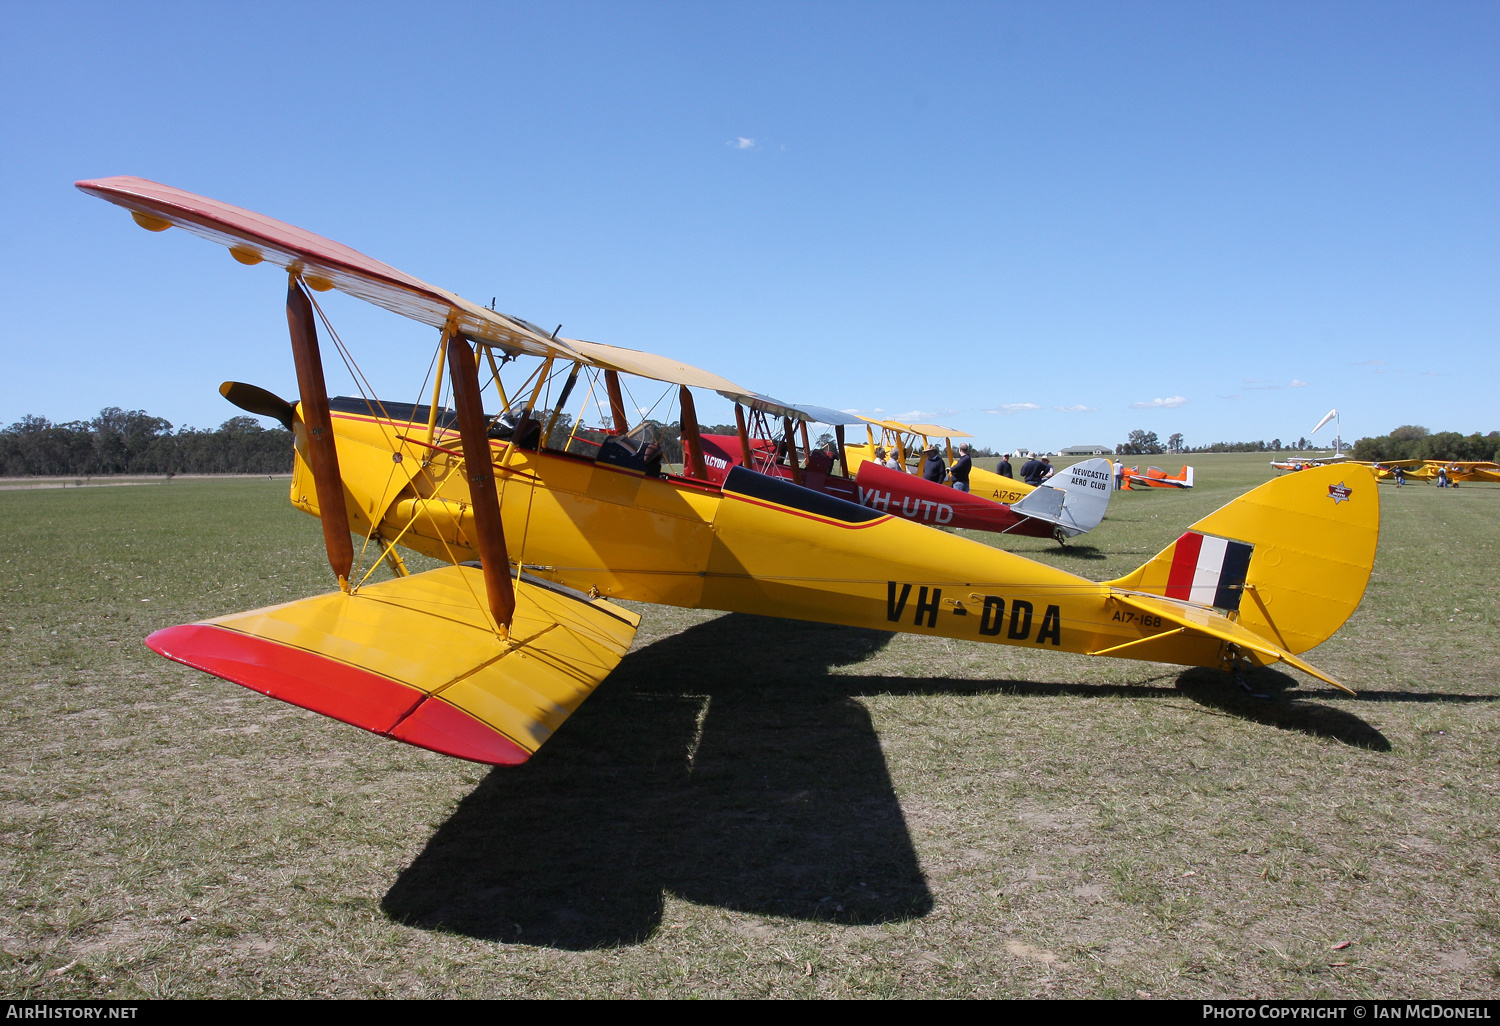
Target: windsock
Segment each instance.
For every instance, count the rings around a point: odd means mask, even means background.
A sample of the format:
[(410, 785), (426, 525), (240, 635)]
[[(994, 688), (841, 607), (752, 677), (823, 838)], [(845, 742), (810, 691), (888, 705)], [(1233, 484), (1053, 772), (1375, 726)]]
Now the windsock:
[(1333, 409), (1328, 412), (1318, 423), (1312, 430), (1311, 434), (1315, 434), (1319, 430), (1331, 420), (1337, 416), (1337, 410)]

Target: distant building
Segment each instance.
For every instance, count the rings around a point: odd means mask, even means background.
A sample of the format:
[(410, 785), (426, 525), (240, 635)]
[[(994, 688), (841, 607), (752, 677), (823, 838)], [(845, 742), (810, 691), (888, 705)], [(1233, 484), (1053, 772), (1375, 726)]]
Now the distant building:
[(1082, 445), (1064, 448), (1060, 452), (1060, 456), (1075, 456), (1106, 455), (1114, 452), (1111, 448), (1100, 445)]

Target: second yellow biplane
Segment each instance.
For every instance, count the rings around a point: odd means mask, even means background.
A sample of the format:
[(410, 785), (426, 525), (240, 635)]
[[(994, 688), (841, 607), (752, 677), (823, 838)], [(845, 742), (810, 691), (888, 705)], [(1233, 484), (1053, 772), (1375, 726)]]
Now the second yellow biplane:
[[(968, 432), (935, 424), (916, 424), (897, 421), (862, 418), (867, 421), (867, 439), (865, 443), (850, 443), (846, 446), (850, 468), (854, 473), (866, 461), (880, 461), (878, 452), (885, 452), (886, 464), (907, 473), (919, 473), (922, 452), (940, 440), (949, 465), (954, 462), (953, 440), (973, 437)], [(1013, 506), (1030, 494), (1035, 487), (1021, 481), (973, 466), (970, 472), (970, 494), (992, 501)], [(881, 432), (877, 438), (876, 427)]]
[[(178, 227), (228, 247), (239, 263), (280, 265), (288, 274), (286, 307), (300, 396), (295, 405), (252, 386), (225, 384), (225, 395), (245, 408), (282, 419), (295, 433), (292, 504), (319, 517), (338, 590), (301, 600), (158, 631), (146, 643), (168, 658), (391, 738), (477, 762), (516, 765), (532, 755), (615, 666), (631, 644), (640, 618), (611, 599), (747, 612), (1029, 648), (1231, 669), (1282, 662), (1343, 688), (1297, 655), (1329, 638), (1360, 603), (1379, 537), (1379, 501), (1368, 469), (1330, 467), (1269, 481), (1201, 520), (1133, 573), (1105, 584), (739, 467), (715, 486), (705, 471), (690, 388), (745, 391), (715, 375), (660, 357), (564, 337), (462, 299), (310, 232), (213, 200), (133, 177), (78, 182), (81, 190), (126, 208), (149, 231)], [(319, 322), (348, 356), (311, 294), (334, 288), (439, 329), (432, 398), (426, 405), (328, 397), (320, 352)], [(631, 429), (620, 390), (621, 373), (680, 385), (683, 474), (666, 473), (653, 441)], [(588, 454), (554, 438), (559, 410), (582, 374), (604, 387), (615, 422)], [(401, 548), (437, 557), (448, 566), (407, 576)], [(440, 405), (444, 369), (452, 387), (452, 411)], [(371, 572), (386, 561), (396, 576), (371, 583)], [(485, 413), (483, 390), (493, 384), (497, 412)], [(506, 390), (502, 370), (530, 378)]]

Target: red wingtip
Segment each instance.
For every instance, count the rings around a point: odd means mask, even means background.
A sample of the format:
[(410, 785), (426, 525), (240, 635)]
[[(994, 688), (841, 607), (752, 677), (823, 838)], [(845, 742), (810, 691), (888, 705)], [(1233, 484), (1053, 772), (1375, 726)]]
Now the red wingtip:
[(429, 699), (390, 731), (390, 737), (440, 753), (482, 763), (511, 766), (524, 763), (532, 754), (473, 717), (439, 699)]
[(515, 765), (525, 761), (531, 754), (481, 722), (442, 701), (428, 699), (422, 691), (356, 666), (304, 650), (210, 624), (190, 624), (158, 630), (146, 639), (146, 646), (163, 656), (286, 702), (373, 732), (444, 754), (490, 764)]

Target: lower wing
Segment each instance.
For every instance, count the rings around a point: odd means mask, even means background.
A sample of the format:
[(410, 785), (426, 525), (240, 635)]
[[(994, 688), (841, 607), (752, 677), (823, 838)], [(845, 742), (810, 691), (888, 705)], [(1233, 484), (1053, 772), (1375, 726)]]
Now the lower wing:
[(523, 574), (516, 584), (516, 613), (508, 639), (500, 639), (485, 607), (483, 571), (462, 564), (387, 581), (347, 594), (338, 592), (155, 632), (145, 642), (158, 654), (271, 696), (379, 734), (445, 754), (489, 764), (516, 765), (530, 757), (624, 657), (634, 638), (640, 617), (619, 606)]

